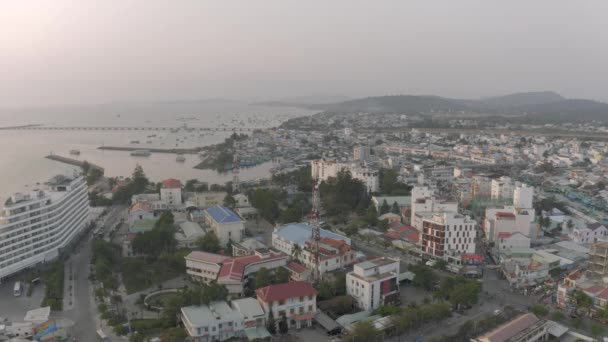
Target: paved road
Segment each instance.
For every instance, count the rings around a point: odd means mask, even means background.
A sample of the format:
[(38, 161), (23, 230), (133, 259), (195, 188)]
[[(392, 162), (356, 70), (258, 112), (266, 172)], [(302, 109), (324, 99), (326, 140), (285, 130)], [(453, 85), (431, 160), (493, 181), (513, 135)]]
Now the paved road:
[[(66, 283), (66, 290), (69, 296), (69, 285), (71, 284), (73, 288), (73, 292), (71, 297), (73, 300), (72, 306), (68, 304), (63, 315), (75, 321), (75, 325), (72, 330), (72, 335), (79, 341), (96, 341), (96, 331), (101, 325), (100, 318), (93, 297), (93, 290), (90, 282), (88, 278), (90, 274), (91, 245), (92, 233), (85, 237), (74, 253), (66, 262), (66, 272), (68, 279)], [(102, 229), (105, 232), (112, 228), (121, 219), (125, 209), (122, 205), (110, 208), (103, 222), (105, 223)], [(73, 280), (69, 282), (69, 270), (71, 266), (73, 273)]]

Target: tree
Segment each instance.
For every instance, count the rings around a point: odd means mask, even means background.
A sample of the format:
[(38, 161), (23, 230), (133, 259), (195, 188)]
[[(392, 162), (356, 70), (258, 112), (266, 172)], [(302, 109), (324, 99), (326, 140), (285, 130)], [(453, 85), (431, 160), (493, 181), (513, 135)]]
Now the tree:
[(382, 231), (387, 231), (389, 226), (388, 220), (387, 219), (383, 219), (378, 222), (378, 228)]
[(410, 267), (410, 269), (415, 275), (413, 281), (412, 279), (412, 284), (417, 287), (421, 287), (427, 290), (431, 290), (432, 289), (437, 277), (432, 270), (432, 269), (422, 263)]
[(217, 236), (214, 231), (209, 231), (208, 233), (201, 237), (196, 241), (197, 247), (203, 251), (211, 253), (215, 253), (219, 252), (221, 248), (219, 240)]
[(272, 335), (276, 334), (276, 324), (273, 313), (273, 310), (269, 310), (269, 317), (267, 323), (267, 328), (268, 332)]
[(302, 252), (301, 248), (298, 244), (294, 244), (293, 248), (292, 249), (292, 259), (297, 260), (299, 260), (300, 257)]
[(389, 212), (390, 210), (390, 208), (386, 200), (387, 199), (384, 199), (380, 208), (380, 215), (382, 215)]
[(196, 179), (189, 179), (191, 180), (187, 180), (185, 184), (184, 189), (186, 191), (192, 192), (195, 191), (196, 185), (198, 182), (198, 180)]
[(283, 223), (300, 222), (302, 211), (304, 210), (293, 207), (291, 207), (281, 211), (278, 220), (279, 222)]
[(582, 308), (587, 310), (588, 314), (593, 304), (593, 300), (587, 295), (584, 292), (580, 291), (575, 291), (574, 293), (574, 297), (576, 301), (577, 305), (578, 308)]
[(223, 205), (230, 208), (234, 208), (236, 205), (236, 201), (234, 197), (228, 194), (229, 195), (226, 195), (223, 201)]
[(348, 341), (374, 341), (379, 333), (379, 332), (374, 326), (372, 322), (368, 321), (361, 321), (356, 323), (352, 334), (348, 337)]
[(255, 276), (255, 288), (258, 289), (267, 286), (271, 284), (271, 277), (270, 273), (268, 269), (264, 267), (263, 267), (259, 269)]
[(574, 226), (574, 224), (572, 220), (570, 218), (567, 222), (567, 227), (571, 230)]
[(391, 210), (390, 212), (394, 214), (400, 215), (401, 213), (400, 208), (397, 202), (395, 201), (392, 205)]
[(547, 315), (549, 311), (545, 306), (539, 304), (532, 306), (531, 310), (536, 316), (543, 317)]
[(376, 225), (378, 221), (378, 216), (376, 208), (373, 203), (368, 207), (367, 218), (368, 224), (371, 226), (376, 226)]
[(279, 283), (278, 284), (282, 283), (286, 283), (289, 281), (290, 275), (288, 271), (283, 267), (279, 267), (275, 272), (275, 283)]
[(556, 311), (551, 314), (551, 319), (555, 321), (562, 321), (565, 317), (565, 315), (560, 311)]
[(161, 336), (160, 335), (161, 342), (178, 342), (185, 341), (188, 336), (184, 328), (180, 327), (174, 327), (172, 328), (166, 329), (162, 331)]
[(288, 325), (286, 316), (283, 314), (280, 321), (279, 322), (279, 333), (283, 335), (287, 334), (288, 330)]

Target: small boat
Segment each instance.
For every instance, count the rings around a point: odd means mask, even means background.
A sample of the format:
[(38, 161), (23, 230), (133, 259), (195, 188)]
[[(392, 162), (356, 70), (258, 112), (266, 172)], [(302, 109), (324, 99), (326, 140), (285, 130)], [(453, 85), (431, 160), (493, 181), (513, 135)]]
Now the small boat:
[(132, 144), (139, 144), (139, 140), (133, 140), (129, 142)]
[(176, 158), (176, 161), (179, 162), (185, 162), (186, 160), (185, 156), (181, 154), (178, 154)]
[(80, 151), (77, 149), (73, 149), (68, 152), (72, 155), (80, 155)]
[(151, 155), (150, 151), (148, 150), (135, 150), (130, 153), (131, 156), (142, 156), (146, 157)]

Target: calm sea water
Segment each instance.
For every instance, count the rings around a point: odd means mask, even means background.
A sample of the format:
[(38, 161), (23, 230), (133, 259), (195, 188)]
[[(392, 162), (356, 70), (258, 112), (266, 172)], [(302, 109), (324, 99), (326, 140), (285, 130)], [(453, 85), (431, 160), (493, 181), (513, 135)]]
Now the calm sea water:
[[(76, 158), (97, 164), (105, 168), (106, 176), (129, 176), (136, 165), (140, 164), (150, 179), (156, 181), (171, 177), (185, 180), (194, 178), (211, 183), (222, 183), (231, 180), (231, 174), (222, 174), (209, 170), (197, 170), (192, 167), (201, 161), (197, 155), (186, 155), (186, 163), (176, 163), (174, 154), (153, 154), (149, 157), (133, 157), (127, 152), (98, 150), (103, 145), (137, 147), (143, 149), (150, 147), (168, 148), (177, 147), (183, 148), (208, 145), (223, 141), (230, 133), (222, 132), (205, 133), (180, 131), (176, 133), (156, 131), (33, 131), (1, 130), (0, 135), (0, 197), (22, 189), (24, 185), (44, 181), (57, 173), (74, 167), (43, 158), (50, 153), (70, 157), (70, 149), (78, 149), (82, 153)], [(255, 106), (222, 101), (210, 103), (165, 103), (156, 105), (110, 105), (106, 106), (58, 109), (38, 109), (14, 111), (0, 109), (0, 127), (34, 124), (62, 126), (134, 126), (179, 127), (185, 124), (191, 127), (272, 127), (289, 118), (311, 113), (302, 109)], [(272, 163), (268, 163), (241, 171), (240, 178), (246, 180), (267, 177)], [(136, 145), (131, 141), (140, 141)]]

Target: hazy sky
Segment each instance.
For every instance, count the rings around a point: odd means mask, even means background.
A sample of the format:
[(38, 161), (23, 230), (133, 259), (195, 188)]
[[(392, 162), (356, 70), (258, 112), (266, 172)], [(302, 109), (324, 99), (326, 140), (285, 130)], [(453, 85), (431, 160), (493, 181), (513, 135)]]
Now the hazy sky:
[(582, 97), (608, 101), (608, 0), (510, 0), (429, 0), (413, 1), (301, 0), (217, 1), (195, 0), (40, 0), (0, 0), (0, 106), (19, 106), (220, 97), (249, 99), (322, 94), (357, 96), (392, 94), (434, 94), (457, 97), (474, 97), (530, 90), (555, 90), (568, 97)]

